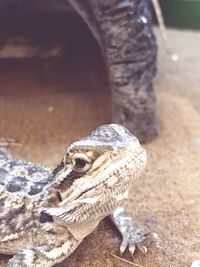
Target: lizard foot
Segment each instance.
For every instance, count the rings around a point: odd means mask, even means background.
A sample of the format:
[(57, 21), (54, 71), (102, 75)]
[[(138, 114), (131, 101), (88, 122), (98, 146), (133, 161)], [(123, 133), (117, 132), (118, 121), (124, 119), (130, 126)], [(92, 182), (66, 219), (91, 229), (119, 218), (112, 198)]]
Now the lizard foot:
[(121, 256), (125, 251), (127, 247), (129, 251), (132, 256), (133, 256), (134, 253), (136, 248), (138, 248), (141, 252), (145, 253), (147, 252), (147, 248), (145, 244), (149, 235), (149, 233), (147, 233), (144, 231), (138, 228), (134, 225), (133, 224), (131, 220), (131, 222), (132, 224), (127, 224), (126, 228), (123, 229), (123, 232), (121, 232), (122, 236), (122, 242), (120, 246), (120, 252)]
[(147, 249), (146, 244), (149, 238), (150, 234), (140, 229), (134, 224), (132, 219), (127, 213), (123, 207), (118, 207), (113, 213), (111, 218), (122, 236), (122, 242), (120, 246), (120, 251), (121, 255), (124, 253), (127, 248), (133, 257), (134, 252), (135, 252), (136, 247), (137, 248), (144, 253), (146, 253)]

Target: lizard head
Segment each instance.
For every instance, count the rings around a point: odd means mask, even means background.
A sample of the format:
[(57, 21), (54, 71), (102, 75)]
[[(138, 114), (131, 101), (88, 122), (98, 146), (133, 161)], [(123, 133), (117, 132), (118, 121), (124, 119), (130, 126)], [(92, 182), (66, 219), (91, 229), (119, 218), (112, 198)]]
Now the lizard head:
[(117, 124), (111, 124), (107, 125), (103, 125), (97, 128), (88, 136), (75, 141), (69, 146), (65, 152), (61, 162), (53, 173), (53, 179), (50, 186), (58, 192), (60, 201), (58, 207), (52, 207), (46, 210), (47, 213), (68, 223), (67, 224), (84, 221), (101, 219), (111, 213), (128, 195), (129, 191), (133, 184), (135, 179), (139, 176), (145, 167), (146, 163), (146, 153), (140, 144), (137, 138), (124, 127)]

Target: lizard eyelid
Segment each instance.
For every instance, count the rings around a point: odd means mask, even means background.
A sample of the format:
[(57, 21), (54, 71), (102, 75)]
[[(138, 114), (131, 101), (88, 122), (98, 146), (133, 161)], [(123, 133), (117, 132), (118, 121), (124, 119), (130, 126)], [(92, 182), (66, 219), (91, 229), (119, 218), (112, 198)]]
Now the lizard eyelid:
[(74, 170), (78, 172), (85, 172), (91, 168), (92, 164), (93, 163), (91, 158), (85, 154), (81, 153), (78, 153), (74, 155), (72, 161)]

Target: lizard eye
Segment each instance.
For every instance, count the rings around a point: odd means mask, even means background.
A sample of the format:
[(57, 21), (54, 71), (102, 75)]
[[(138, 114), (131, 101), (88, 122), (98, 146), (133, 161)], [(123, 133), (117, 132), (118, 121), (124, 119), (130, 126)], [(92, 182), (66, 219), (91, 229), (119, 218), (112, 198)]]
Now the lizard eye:
[(91, 157), (90, 159), (87, 155), (80, 153), (76, 153), (78, 154), (75, 154), (72, 160), (74, 170), (78, 172), (85, 172), (90, 169), (92, 165), (92, 162)]
[(75, 167), (79, 169), (80, 169), (84, 168), (87, 163), (84, 159), (80, 158), (76, 158), (75, 161)]

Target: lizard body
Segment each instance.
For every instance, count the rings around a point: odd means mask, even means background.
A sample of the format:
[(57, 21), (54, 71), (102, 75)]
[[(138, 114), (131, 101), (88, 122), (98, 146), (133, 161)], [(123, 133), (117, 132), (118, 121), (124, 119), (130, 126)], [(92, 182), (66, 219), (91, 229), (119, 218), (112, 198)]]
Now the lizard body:
[(146, 164), (146, 153), (135, 136), (125, 128), (117, 124), (101, 125), (88, 136), (75, 141), (66, 150), (60, 163), (52, 172), (48, 169), (34, 164), (16, 160), (4, 149), (0, 149), (0, 253), (14, 255), (5, 267), (32, 267), (53, 266), (66, 258), (74, 251), (84, 238), (92, 232), (103, 218), (110, 215), (122, 234), (123, 241), (119, 251), (123, 252), (128, 247), (132, 254), (136, 246), (141, 244), (146, 237), (142, 232), (137, 230), (130, 219), (122, 208), (117, 209), (127, 197), (135, 179), (141, 174)]

